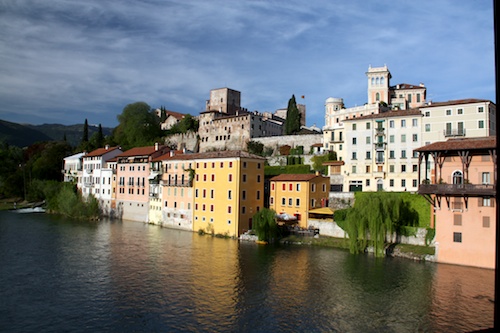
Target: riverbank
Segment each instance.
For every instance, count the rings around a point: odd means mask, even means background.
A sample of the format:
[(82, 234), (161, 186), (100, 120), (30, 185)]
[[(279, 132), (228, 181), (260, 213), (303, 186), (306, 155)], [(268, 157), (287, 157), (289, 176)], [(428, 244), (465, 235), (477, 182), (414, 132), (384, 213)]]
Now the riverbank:
[[(435, 248), (430, 246), (423, 246), (403, 244), (388, 244), (386, 250), (386, 256), (399, 257), (420, 261), (434, 261)], [(303, 237), (292, 235), (282, 239), (280, 242), (284, 244), (306, 245), (313, 246), (331, 247), (340, 249), (349, 250), (348, 239), (322, 236), (316, 237)], [(373, 252), (369, 248), (367, 252)]]

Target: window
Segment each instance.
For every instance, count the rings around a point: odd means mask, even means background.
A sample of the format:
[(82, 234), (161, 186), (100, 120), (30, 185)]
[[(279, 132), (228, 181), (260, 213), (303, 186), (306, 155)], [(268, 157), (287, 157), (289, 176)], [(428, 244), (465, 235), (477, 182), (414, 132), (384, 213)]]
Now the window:
[(248, 175), (244, 174), (242, 176), (242, 181), (245, 182), (247, 181), (247, 176)]
[(406, 187), (406, 179), (402, 179), (401, 182), (401, 187)]
[(246, 192), (244, 189), (242, 192), (242, 200), (246, 200)]
[(296, 198), (296, 206), (299, 207), (300, 207), (300, 198)]
[(224, 167), (224, 163), (222, 162), (220, 162), (220, 168), (223, 168)]
[(312, 183), (314, 184), (311, 184), (311, 191), (314, 192), (315, 192), (316, 188), (316, 184)]
[(453, 235), (453, 242), (461, 243), (462, 241), (462, 233), (460, 232), (454, 232)]
[(492, 207), (494, 206), (493, 202), (490, 197), (485, 197), (483, 198), (479, 198), (479, 207)]
[(323, 184), (322, 187), (322, 191), (325, 192), (326, 192), (326, 184)]
[(389, 137), (389, 141), (390, 143), (394, 143), (395, 139), (395, 136), (394, 135), (390, 135)]
[(202, 206), (202, 211), (205, 211), (206, 210), (206, 206), (204, 203)]
[(211, 181), (214, 182), (215, 180), (215, 174), (212, 174), (211, 177)]
[(459, 108), (458, 110), (457, 108), (457, 113), (458, 115), (462, 115), (463, 113), (463, 109)]
[(406, 154), (406, 150), (402, 150), (401, 153), (401, 158), (406, 158), (407, 157)]
[(257, 175), (257, 182), (260, 183), (261, 181), (261, 176), (259, 175)]
[(478, 123), (478, 128), (482, 129), (483, 127), (484, 129), (484, 120), (479, 120)]
[(285, 191), (286, 189), (286, 185), (284, 182), (282, 185), (282, 191)]
[(247, 168), (247, 162), (243, 162), (243, 168)]
[(311, 199), (311, 207), (315, 207), (316, 203), (316, 201), (313, 197), (313, 199)]
[(421, 96), (418, 92), (416, 95), (416, 102), (419, 103), (421, 102)]
[(429, 124), (425, 124), (425, 130), (426, 132), (430, 132), (431, 130), (431, 125)]
[(274, 191), (275, 189), (275, 185), (274, 181), (271, 185), (271, 190)]
[(232, 211), (232, 207), (230, 206), (228, 206), (228, 213), (231, 213)]
[(482, 184), (488, 184), (492, 183), (489, 181), (491, 181), (490, 174), (489, 172), (482, 172)]
[(302, 184), (298, 183), (296, 185), (296, 191), (299, 192), (300, 192), (300, 185)]
[(228, 177), (228, 181), (231, 182), (232, 182), (232, 174), (229, 174)]
[(358, 124), (352, 124), (352, 130), (355, 131), (356, 129), (356, 125)]
[(412, 137), (412, 141), (414, 142), (418, 142), (418, 134), (413, 134)]
[(418, 120), (416, 119), (412, 119), (412, 127), (417, 127), (418, 125)]
[(370, 144), (371, 142), (371, 137), (370, 136), (366, 136), (366, 144)]
[(389, 185), (390, 187), (394, 187), (394, 179), (390, 179), (389, 181)]
[(242, 208), (242, 214), (245, 214), (246, 212), (246, 208), (244, 205)]
[(366, 129), (370, 129), (371, 124), (372, 123), (368, 122), (366, 124)]
[(205, 198), (206, 196), (206, 189), (203, 189), (202, 194), (203, 192), (202, 197)]
[(394, 150), (390, 150), (389, 153), (389, 157), (390, 159), (394, 159), (395, 157), (395, 151)]
[(274, 203), (274, 197), (270, 197), (270, 205), (273, 205)]
[(289, 185), (289, 191), (293, 191), (293, 185), (291, 182)]
[(371, 151), (366, 151), (366, 159), (369, 159), (367, 160), (371, 159)]
[(412, 187), (417, 187), (417, 179), (413, 179), (412, 182)]
[(414, 164), (412, 166), (412, 170), (413, 172), (417, 172), (418, 170), (418, 165)]
[(207, 175), (205, 175), (207, 174), (203, 175), (203, 181), (206, 181), (207, 179)]
[(370, 165), (366, 165), (365, 168), (365, 173), (370, 173)]
[(389, 126), (390, 128), (394, 128), (394, 120), (390, 120), (389, 122)]
[(357, 152), (352, 152), (352, 160), (356, 160), (357, 158)]
[(401, 142), (404, 143), (406, 142), (406, 134), (402, 134), (401, 137)]
[(483, 216), (482, 222), (483, 226), (483, 228), (490, 228), (490, 217), (488, 216)]
[(260, 200), (260, 191), (257, 191), (256, 194), (256, 199), (259, 200)]
[(197, 199), (199, 195), (199, 191), (197, 188), (195, 191), (195, 196)]
[(282, 200), (282, 204), (281, 202), (282, 206), (284, 206), (286, 205), (286, 198), (283, 197)]
[(370, 179), (366, 179), (366, 187), (369, 187), (370, 185)]
[(210, 196), (213, 200), (214, 196), (214, 190), (212, 189), (210, 193)]
[(229, 168), (232, 168), (233, 164), (233, 162), (229, 162)]
[(210, 211), (213, 212), (214, 210), (214, 205), (212, 205), (214, 204), (210, 205)]
[(426, 111), (425, 113), (425, 117), (430, 117), (430, 111)]
[(357, 168), (356, 170), (356, 165), (353, 165), (352, 168), (352, 173), (355, 174), (356, 174)]
[(389, 171), (390, 173), (394, 173), (395, 167), (394, 165), (390, 165), (389, 167)]
[(460, 214), (454, 214), (453, 217), (453, 222), (454, 220), (453, 224), (459, 226), (463, 225), (462, 224), (462, 215)]
[(352, 139), (352, 144), (355, 145), (357, 144), (357, 138), (355, 137), (353, 138)]
[(447, 109), (449, 110), (446, 110), (446, 116), (451, 116), (452, 114), (452, 113), (451, 109)]
[(406, 121), (407, 120), (403, 119), (401, 121), (401, 127), (404, 128), (406, 127)]
[(479, 107), (478, 108), (478, 113), (483, 113), (484, 112), (484, 108), (485, 107), (481, 106)]
[(230, 190), (228, 190), (228, 199), (231, 200), (232, 198), (232, 191)]
[(412, 103), (412, 95), (410, 94), (406, 95), (408, 96), (408, 102), (411, 103)]
[(406, 165), (402, 164), (404, 165), (401, 165), (401, 171), (402, 173), (406, 172)]
[(291, 198), (289, 198), (288, 205), (291, 206), (292, 206), (293, 202), (293, 199)]

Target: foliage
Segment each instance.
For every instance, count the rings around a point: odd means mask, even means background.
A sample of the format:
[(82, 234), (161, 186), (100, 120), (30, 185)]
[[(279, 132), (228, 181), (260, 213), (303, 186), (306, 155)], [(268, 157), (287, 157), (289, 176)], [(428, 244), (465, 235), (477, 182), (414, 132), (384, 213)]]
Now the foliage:
[(425, 243), (427, 246), (431, 244), (431, 243), (435, 237), (436, 230), (433, 228), (428, 227), (427, 229), (426, 227), (427, 232), (426, 233), (425, 239)]
[(61, 180), (61, 174), (62, 162), (65, 157), (71, 155), (72, 149), (70, 145), (67, 142), (62, 141), (58, 142), (49, 142), (40, 146), (35, 158), (33, 158), (29, 161), (28, 166), (31, 166), (31, 172), (30, 174), (32, 178), (44, 180)]
[(88, 121), (89, 120), (85, 119), (83, 130), (82, 141), (82, 145), (88, 143), (89, 139), (88, 122)]
[(418, 227), (425, 228), (430, 227), (431, 216), (431, 212), (432, 212), (430, 203), (422, 196), (420, 195), (408, 192), (402, 192), (398, 193), (403, 201), (408, 202), (410, 208), (414, 210), (418, 213), (419, 221)]
[(271, 147), (264, 147), (263, 154), (263, 156), (272, 156), (274, 151), (275, 150)]
[(167, 135), (178, 134), (184, 134), (190, 131), (193, 132), (197, 132), (199, 127), (199, 122), (196, 118), (189, 114), (186, 114), (179, 122), (175, 124), (168, 130), (166, 132)]
[(11, 146), (4, 142), (0, 142), (0, 197), (23, 197), (23, 187), (19, 185), (23, 183), (23, 167), (24, 163), (23, 150), (20, 148), (15, 146)]
[(309, 174), (311, 173), (310, 166), (301, 164), (299, 165), (275, 166), (265, 166), (264, 170), (265, 176), (265, 177), (276, 176), (282, 174)]
[(346, 208), (348, 209), (343, 209), (335, 210), (334, 212), (334, 216), (333, 218), (335, 222), (341, 221), (345, 221), (346, 218), (349, 210), (350, 209), (352, 208)]
[(279, 151), (280, 155), (285, 156), (289, 155), (290, 154), (291, 146), (287, 145), (284, 145), (279, 147)]
[(300, 130), (300, 126), (301, 116), (297, 106), (295, 97), (293, 94), (288, 103), (286, 118), (285, 123), (285, 135), (292, 135), (298, 133)]
[(253, 229), (258, 237), (258, 240), (270, 242), (276, 239), (278, 232), (278, 228), (275, 217), (277, 213), (273, 210), (268, 208), (263, 208), (253, 216), (252, 220), (253, 222)]
[(104, 147), (105, 139), (102, 128), (101, 124), (99, 124), (98, 129), (98, 131), (93, 133), (90, 139), (90, 144), (89, 151), (95, 150), (95, 149), (99, 148)]
[(383, 256), (386, 236), (395, 232), (400, 235), (403, 227), (409, 225), (411, 226), (418, 225), (418, 213), (413, 209), (411, 209), (409, 203), (402, 200), (401, 196), (396, 193), (382, 193), (378, 192), (366, 193), (361, 192), (356, 194), (356, 201), (354, 207), (348, 211), (345, 221), (344, 230), (349, 234), (350, 252), (355, 253), (363, 252), (369, 243), (373, 245), (376, 256)]
[(261, 156), (263, 155), (264, 145), (263, 143), (257, 141), (249, 140), (247, 144), (247, 151), (252, 154), (261, 155)]
[(313, 170), (321, 172), (322, 174), (326, 174), (327, 172), (327, 167), (322, 164), (327, 161), (335, 160), (337, 159), (336, 152), (331, 151), (326, 154), (320, 155), (315, 155), (311, 158), (312, 166)]
[(129, 104), (124, 108), (121, 114), (117, 116), (119, 124), (113, 131), (113, 141), (118, 144), (126, 150), (133, 147), (153, 145), (162, 135), (160, 124), (160, 119), (147, 103), (143, 102), (134, 102), (136, 103)]
[(304, 153), (304, 147), (302, 146), (297, 146), (297, 147), (290, 149), (290, 155), (303, 155)]
[(287, 165), (298, 165), (303, 164), (303, 158), (299, 156), (287, 156)]

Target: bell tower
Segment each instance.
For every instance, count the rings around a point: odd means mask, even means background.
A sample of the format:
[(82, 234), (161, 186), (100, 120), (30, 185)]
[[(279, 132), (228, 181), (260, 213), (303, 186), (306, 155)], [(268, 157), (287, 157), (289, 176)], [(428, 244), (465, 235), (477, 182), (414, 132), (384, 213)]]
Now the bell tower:
[(382, 67), (372, 67), (370, 65), (366, 74), (368, 81), (368, 104), (375, 104), (379, 102), (384, 102), (390, 105), (390, 83), (391, 75), (386, 65)]

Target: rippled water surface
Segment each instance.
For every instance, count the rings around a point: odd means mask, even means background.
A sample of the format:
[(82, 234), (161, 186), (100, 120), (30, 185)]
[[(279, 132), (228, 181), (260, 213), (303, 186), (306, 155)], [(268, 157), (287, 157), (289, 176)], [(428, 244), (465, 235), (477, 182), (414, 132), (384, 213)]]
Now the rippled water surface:
[(302, 246), (265, 246), (215, 238), (133, 222), (105, 221), (94, 223), (72, 221), (46, 215), (0, 212), (0, 331), (5, 332), (346, 332), (465, 332), (493, 326), (494, 271), (397, 259), (378, 259), (365, 255), (353, 255), (341, 250)]

